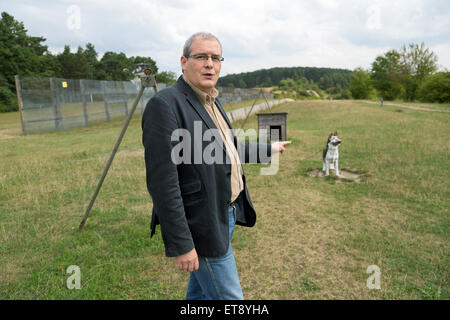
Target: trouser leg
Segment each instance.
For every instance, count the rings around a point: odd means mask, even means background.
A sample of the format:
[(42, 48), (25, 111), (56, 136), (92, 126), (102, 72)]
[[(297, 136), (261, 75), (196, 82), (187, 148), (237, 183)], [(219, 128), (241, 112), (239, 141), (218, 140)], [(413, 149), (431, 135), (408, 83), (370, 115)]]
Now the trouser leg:
[(231, 245), (231, 238), (233, 233), (236, 216), (235, 207), (230, 207), (229, 211), (230, 235), (230, 243), (227, 253), (222, 257), (215, 258), (199, 257), (199, 270), (191, 273), (186, 299), (213, 299), (242, 300), (243, 296), (234, 256)]

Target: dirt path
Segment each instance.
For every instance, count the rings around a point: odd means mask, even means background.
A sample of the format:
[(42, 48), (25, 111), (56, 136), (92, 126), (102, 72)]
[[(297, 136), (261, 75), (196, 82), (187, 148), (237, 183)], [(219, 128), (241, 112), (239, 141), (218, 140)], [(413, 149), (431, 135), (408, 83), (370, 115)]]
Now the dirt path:
[[(448, 110), (434, 109), (421, 106), (408, 104), (408, 105), (401, 104), (388, 102), (383, 102), (383, 105), (389, 106), (393, 106), (407, 108), (417, 110), (427, 111), (434, 112), (439, 112), (450, 113), (450, 111)], [(363, 102), (380, 105), (380, 102), (365, 100)]]

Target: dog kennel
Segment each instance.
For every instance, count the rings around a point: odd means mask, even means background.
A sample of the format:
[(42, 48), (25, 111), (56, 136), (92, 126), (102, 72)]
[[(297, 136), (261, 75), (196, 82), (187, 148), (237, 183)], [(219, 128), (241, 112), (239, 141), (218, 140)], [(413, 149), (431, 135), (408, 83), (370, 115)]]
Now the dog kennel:
[(258, 125), (258, 133), (260, 140), (260, 142), (264, 142), (264, 140), (270, 140), (270, 142), (277, 141), (283, 141), (287, 140), (287, 132), (286, 119), (288, 113), (284, 112), (284, 113), (257, 113)]

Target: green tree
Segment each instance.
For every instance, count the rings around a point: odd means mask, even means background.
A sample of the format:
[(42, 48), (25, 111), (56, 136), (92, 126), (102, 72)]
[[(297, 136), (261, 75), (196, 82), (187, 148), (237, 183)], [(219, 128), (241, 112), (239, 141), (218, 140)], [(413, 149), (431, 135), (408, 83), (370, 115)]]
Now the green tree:
[(157, 74), (157, 81), (160, 83), (164, 83), (168, 85), (170, 85), (176, 82), (177, 80), (176, 75), (174, 72), (168, 71), (164, 71)]
[(400, 65), (400, 53), (395, 50), (389, 50), (386, 54), (382, 56), (378, 56), (372, 64), (371, 73), (371, 77), (373, 81), (373, 85), (377, 90), (382, 97), (386, 100), (391, 100), (395, 99), (401, 95), (404, 91), (403, 87), (400, 83), (402, 78), (402, 69)]
[(295, 81), (293, 79), (289, 78), (281, 80), (279, 85), (280, 89), (285, 90), (295, 90), (296, 86), (297, 86)]
[(38, 75), (42, 67), (42, 62), (45, 60), (40, 58), (47, 53), (47, 46), (42, 44), (46, 39), (42, 37), (33, 37), (28, 35), (23, 23), (15, 20), (14, 17), (5, 12), (2, 12), (0, 22), (0, 110), (5, 111), (12, 111), (18, 109), (16, 101), (15, 86), (14, 76), (17, 74), (22, 75)]
[(266, 75), (264, 80), (262, 84), (262, 87), (271, 87), (273, 85), (272, 82), (271, 77), (268, 75)]
[(77, 71), (75, 75), (75, 79), (92, 79), (94, 70), (89, 63), (85, 54), (85, 53), (81, 47), (79, 46), (75, 55), (75, 59), (78, 65)]
[(158, 73), (158, 69), (156, 63), (152, 58), (148, 57), (143, 57), (139, 56), (133, 57), (128, 58), (124, 53), (106, 52), (103, 56), (100, 61), (97, 69), (96, 78), (99, 79), (119, 81), (126, 81), (130, 80), (134, 77), (133, 72), (136, 68), (136, 64), (147, 64), (151, 68), (154, 73)]
[(86, 60), (91, 68), (94, 69), (98, 63), (98, 58), (97, 60), (98, 55), (97, 51), (95, 49), (94, 45), (90, 43), (88, 43), (86, 44), (86, 48), (83, 52), (84, 56), (85, 56)]
[(372, 64), (371, 76), (375, 87), (381, 96), (388, 100), (394, 99), (401, 96), (408, 101), (412, 101), (416, 99), (417, 91), (427, 76), (433, 74), (437, 69), (437, 55), (429, 49), (425, 47), (424, 43), (419, 44), (410, 44), (402, 47), (400, 51), (393, 50), (389, 51), (383, 56), (378, 56)]
[(17, 105), (16, 97), (10, 88), (10, 85), (6, 79), (3, 75), (0, 75), (0, 112), (3, 112), (14, 111), (18, 110)]
[[(275, 67), (276, 68), (264, 69), (251, 72), (232, 74), (219, 78), (218, 86), (228, 87), (232, 85), (235, 87), (245, 87), (249, 88), (267, 86), (279, 86), (281, 80), (288, 79), (295, 81), (305, 78), (311, 80), (319, 86), (322, 91), (332, 87), (337, 87), (338, 83), (341, 88), (348, 88), (349, 86), (351, 71), (349, 70), (326, 68), (304, 67), (293, 67), (289, 68)], [(242, 85), (244, 82), (245, 86)]]
[(104, 80), (123, 81), (127, 81), (132, 79), (133, 77), (132, 71), (135, 69), (134, 64), (134, 59), (128, 59), (124, 53), (117, 53), (108, 51), (104, 54), (100, 61), (100, 74)]
[(64, 48), (63, 52), (56, 56), (59, 63), (60, 72), (59, 75), (60, 77), (68, 79), (87, 79), (92, 78), (93, 72), (90, 68), (86, 58), (81, 47), (78, 48), (76, 53), (71, 53), (70, 46), (66, 45)]
[(158, 72), (158, 68), (155, 61), (152, 58), (148, 57), (137, 56), (135, 57), (131, 57), (130, 59), (134, 65), (139, 64), (147, 64), (154, 74), (157, 74)]
[(425, 80), (421, 85), (418, 90), (418, 97), (421, 101), (428, 102), (440, 102), (438, 103), (450, 102), (450, 72), (446, 71), (447, 72), (440, 72), (429, 76)]
[(362, 68), (356, 68), (352, 74), (350, 81), (350, 85), (349, 89), (353, 98), (356, 99), (367, 99), (369, 96), (373, 88), (371, 82), (370, 73)]
[(400, 61), (399, 61), (402, 72), (401, 82), (405, 90), (405, 100), (410, 101), (415, 101), (418, 88), (422, 84), (426, 77), (437, 71), (437, 55), (429, 49), (425, 47), (424, 43), (419, 44), (409, 44), (408, 48), (404, 45), (401, 49), (400, 54)]
[(95, 74), (98, 68), (99, 62), (97, 58), (98, 54), (93, 44), (87, 42), (85, 50), (83, 52), (84, 58), (88, 66), (88, 79), (93, 79), (95, 78)]
[(235, 86), (237, 88), (246, 88), (248, 87), (246, 83), (243, 79), (238, 79), (238, 80)]
[(61, 69), (57, 56), (54, 55), (48, 52), (43, 55), (39, 57), (40, 62), (39, 65), (39, 69), (37, 73), (35, 73), (41, 77), (55, 77), (60, 76), (61, 72)]

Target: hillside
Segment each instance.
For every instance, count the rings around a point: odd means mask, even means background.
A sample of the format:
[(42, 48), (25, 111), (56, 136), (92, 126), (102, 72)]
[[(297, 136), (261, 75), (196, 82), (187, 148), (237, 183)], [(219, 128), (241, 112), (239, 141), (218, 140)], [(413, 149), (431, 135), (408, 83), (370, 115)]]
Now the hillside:
[(218, 86), (227, 87), (238, 87), (243, 88), (266, 87), (279, 86), (281, 80), (288, 79), (292, 79), (296, 81), (304, 78), (317, 84), (319, 88), (326, 91), (330, 89), (334, 91), (338, 92), (349, 87), (352, 70), (329, 68), (305, 67), (276, 67), (274, 68), (257, 70), (257, 71), (226, 75), (226, 76), (219, 78)]

